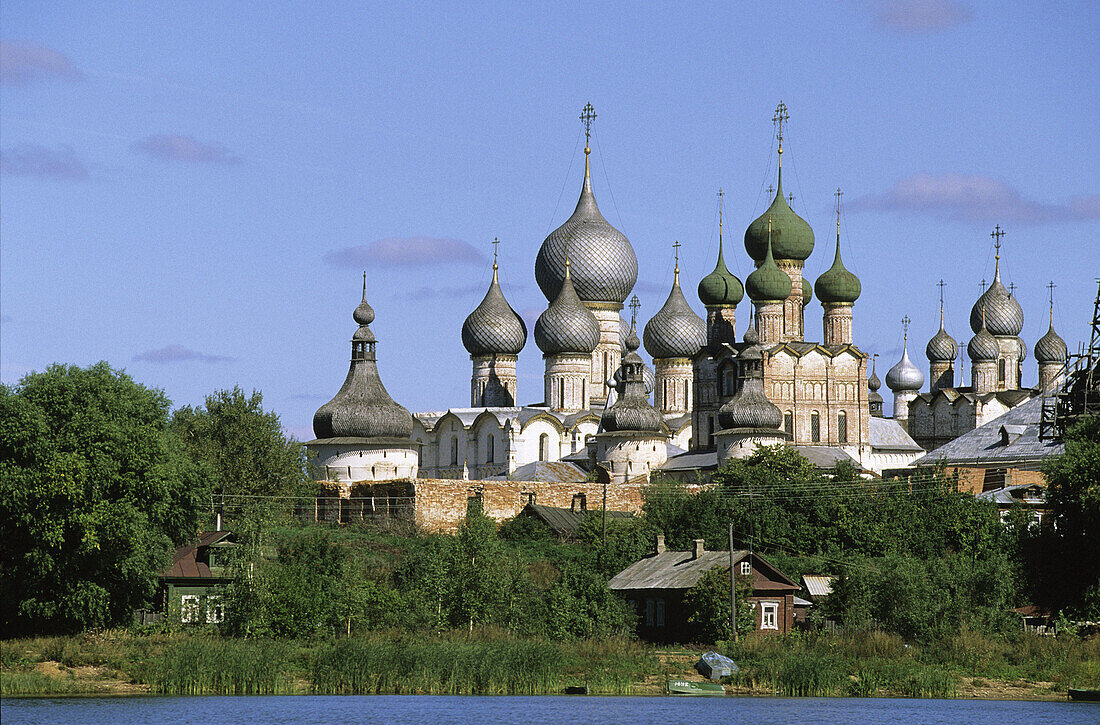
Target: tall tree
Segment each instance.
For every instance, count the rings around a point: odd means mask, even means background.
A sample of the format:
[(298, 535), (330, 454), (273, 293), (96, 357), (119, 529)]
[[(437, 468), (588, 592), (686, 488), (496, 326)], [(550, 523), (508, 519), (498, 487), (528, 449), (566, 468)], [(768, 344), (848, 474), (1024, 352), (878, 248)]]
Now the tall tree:
[(263, 409), (262, 393), (255, 391), (247, 396), (238, 386), (230, 390), (219, 390), (206, 397), (205, 406), (195, 407), (185, 406), (175, 411), (171, 420), (172, 431), (180, 440), (191, 458), (209, 472), (211, 491), (217, 501), (223, 494), (239, 503), (258, 497), (288, 496), (297, 493), (308, 481), (305, 450), (301, 444), (285, 435), (277, 414)]
[(153, 594), (156, 574), (167, 561), (173, 543), (193, 537), (198, 508), (206, 497), (197, 467), (185, 457), (168, 432), (168, 400), (161, 391), (148, 389), (102, 361), (85, 369), (60, 364), (24, 377), (16, 387), (0, 386), (0, 560), (0, 621), (6, 633), (69, 631), (121, 623)]

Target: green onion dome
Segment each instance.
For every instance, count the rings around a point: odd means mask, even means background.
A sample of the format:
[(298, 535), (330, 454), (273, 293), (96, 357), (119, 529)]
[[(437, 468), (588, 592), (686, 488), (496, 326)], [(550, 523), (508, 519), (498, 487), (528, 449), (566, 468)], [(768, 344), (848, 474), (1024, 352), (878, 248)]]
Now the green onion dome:
[(1054, 331), (1052, 319), (1049, 329), (1037, 342), (1034, 348), (1035, 359), (1041, 364), (1058, 363), (1064, 363), (1068, 357), (1068, 350), (1066, 342)]
[(824, 303), (854, 303), (861, 294), (861, 285), (859, 279), (844, 267), (841, 256), (840, 241), (838, 236), (834, 259), (831, 267), (818, 278), (814, 286), (818, 298)]
[(729, 271), (724, 260), (722, 242), (720, 237), (718, 258), (714, 270), (700, 281), (698, 287), (698, 295), (701, 302), (707, 307), (718, 306), (736, 306), (744, 297), (744, 287), (741, 281)]
[(813, 288), (807, 279), (803, 278), (801, 279), (802, 297), (803, 298), (802, 305), (803, 307), (807, 306), (813, 299)]
[(668, 298), (660, 310), (647, 323), (643, 332), (643, 339), (646, 350), (654, 359), (681, 358), (692, 358), (707, 344), (706, 324), (689, 306), (682, 292), (678, 278), (679, 271), (677, 267), (674, 273), (674, 282)]
[(748, 275), (745, 286), (749, 297), (755, 302), (782, 302), (791, 295), (792, 285), (790, 277), (777, 266), (774, 260), (771, 244), (766, 242), (763, 261), (758, 268)]
[(471, 355), (486, 355), (499, 354), (518, 355), (526, 343), (527, 330), (524, 322), (505, 299), (498, 282), (497, 266), (494, 261), (492, 281), (484, 299), (466, 319), (462, 327), (461, 334), (463, 344)]
[(637, 280), (638, 268), (636, 255), (630, 243), (623, 234), (608, 223), (599, 210), (592, 192), (586, 149), (585, 173), (581, 194), (574, 212), (568, 220), (546, 238), (540, 248), (535, 261), (535, 278), (547, 300), (554, 300), (563, 285), (566, 256), (571, 259), (573, 285), (579, 298), (587, 302), (624, 303)]
[(565, 265), (565, 273), (563, 283), (557, 296), (537, 320), (534, 329), (534, 340), (545, 355), (564, 353), (584, 353), (589, 354), (599, 345), (600, 333), (598, 322), (592, 313), (583, 304), (575, 291), (570, 274), (570, 263), (567, 258)]
[(774, 259), (806, 260), (814, 249), (814, 235), (808, 223), (800, 217), (791, 209), (783, 195), (781, 168), (779, 174), (778, 188), (771, 206), (759, 217), (750, 224), (745, 233), (744, 240), (746, 250), (755, 262), (761, 262), (765, 258), (768, 239), (768, 218), (772, 220), (771, 237)]

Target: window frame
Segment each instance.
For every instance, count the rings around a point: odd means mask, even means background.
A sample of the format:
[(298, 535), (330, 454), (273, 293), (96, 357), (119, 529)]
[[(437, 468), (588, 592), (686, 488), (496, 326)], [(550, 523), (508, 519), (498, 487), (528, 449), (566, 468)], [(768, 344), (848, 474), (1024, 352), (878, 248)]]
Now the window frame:
[(760, 630), (778, 630), (778, 616), (779, 604), (776, 602), (761, 602), (761, 621)]

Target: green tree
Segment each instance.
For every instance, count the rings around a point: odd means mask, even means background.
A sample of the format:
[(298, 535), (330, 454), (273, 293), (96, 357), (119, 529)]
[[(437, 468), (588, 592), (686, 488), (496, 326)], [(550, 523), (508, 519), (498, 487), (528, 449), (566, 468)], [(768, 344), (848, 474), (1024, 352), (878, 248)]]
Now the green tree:
[[(687, 614), (687, 620), (693, 630), (693, 636), (700, 642), (713, 643), (731, 639), (730, 618), (731, 606), (729, 568), (716, 568), (707, 572), (684, 596), (684, 610)], [(750, 632), (755, 628), (754, 613), (748, 598), (751, 594), (751, 587), (747, 577), (736, 576), (735, 587), (737, 610), (737, 630), (739, 634)]]
[(301, 493), (309, 481), (304, 445), (285, 436), (278, 415), (263, 409), (262, 394), (256, 390), (247, 396), (238, 386), (230, 390), (219, 390), (206, 397), (204, 407), (183, 407), (173, 412), (170, 428), (182, 443), (189, 456), (210, 475), (209, 488), (217, 504), (225, 499), (238, 504), (231, 510), (239, 511), (250, 502), (264, 500), (250, 497), (284, 497)]
[(197, 513), (205, 496), (199, 468), (187, 459), (168, 432), (168, 400), (161, 391), (148, 389), (102, 361), (85, 369), (60, 364), (24, 377), (16, 387), (0, 386), (0, 564), (0, 619), (7, 634), (73, 630), (120, 624), (153, 595), (156, 576), (167, 561), (172, 545), (194, 536)]

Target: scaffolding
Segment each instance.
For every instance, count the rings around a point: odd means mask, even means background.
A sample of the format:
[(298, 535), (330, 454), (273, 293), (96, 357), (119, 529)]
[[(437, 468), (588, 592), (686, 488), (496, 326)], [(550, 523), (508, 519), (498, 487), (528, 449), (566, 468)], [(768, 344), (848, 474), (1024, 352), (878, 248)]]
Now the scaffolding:
[(1042, 409), (1039, 435), (1040, 439), (1060, 439), (1068, 428), (1081, 418), (1100, 415), (1100, 279), (1098, 279), (1098, 289), (1092, 318), (1090, 339), (1087, 346), (1082, 345), (1077, 353), (1069, 354), (1059, 374), (1060, 385), (1051, 389), (1043, 391)]

